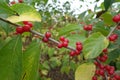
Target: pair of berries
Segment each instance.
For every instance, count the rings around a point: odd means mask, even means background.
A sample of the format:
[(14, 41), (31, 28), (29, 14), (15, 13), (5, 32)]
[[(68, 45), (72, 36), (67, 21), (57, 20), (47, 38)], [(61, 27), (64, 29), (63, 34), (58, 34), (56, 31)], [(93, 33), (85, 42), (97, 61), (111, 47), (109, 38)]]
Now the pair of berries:
[(24, 26), (18, 26), (16, 29), (16, 34), (22, 34), (24, 32), (29, 32), (30, 30), (33, 26), (33, 24), (32, 23), (27, 21), (23, 21)]
[(84, 24), (83, 29), (87, 31), (92, 31), (93, 27), (91, 24), (89, 25), (85, 25)]
[(112, 18), (113, 21), (117, 23), (120, 22), (120, 14), (116, 15)]
[(60, 42), (57, 47), (60, 48), (64, 47), (68, 47), (69, 40), (67, 39), (63, 36), (62, 36), (59, 38)]
[(98, 60), (102, 62), (104, 62), (108, 59), (108, 55), (107, 54), (103, 54), (102, 56), (97, 57)]
[[(14, 1), (10, 2), (10, 4), (17, 4), (15, 3), (17, 2)], [(18, 3), (23, 3), (23, 0), (18, 0)]]
[(71, 51), (70, 53), (70, 57), (71, 56), (79, 55), (83, 48), (83, 46), (81, 42), (76, 42), (76, 50), (75, 51)]
[(42, 40), (44, 42), (48, 42), (50, 37), (51, 37), (51, 33), (50, 32), (46, 32), (45, 35)]
[(117, 40), (118, 39), (118, 35), (117, 34), (113, 34), (109, 36), (109, 41), (113, 41), (113, 42)]

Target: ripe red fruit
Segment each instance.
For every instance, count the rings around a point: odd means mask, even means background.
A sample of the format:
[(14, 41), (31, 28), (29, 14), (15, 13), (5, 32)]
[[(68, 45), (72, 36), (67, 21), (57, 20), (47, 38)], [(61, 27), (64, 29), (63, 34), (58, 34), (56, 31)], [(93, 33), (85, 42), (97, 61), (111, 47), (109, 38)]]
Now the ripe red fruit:
[(9, 3), (13, 4), (17, 4), (16, 3), (15, 1), (13, 1)]
[(23, 24), (26, 25), (30, 22), (27, 21), (23, 21)]
[(68, 43), (66, 42), (64, 42), (62, 43), (63, 47), (67, 47), (68, 45)]
[(92, 30), (92, 25), (86, 25), (83, 27), (85, 29), (83, 30), (90, 31)]
[(18, 0), (19, 3), (23, 3), (23, 0)]
[(97, 80), (97, 76), (93, 76), (92, 79), (93, 80)]
[(17, 33), (22, 34), (23, 32), (23, 27), (17, 27), (16, 30)]
[(28, 22), (27, 25), (30, 25), (28, 26), (33, 27), (33, 24), (30, 22)]
[(64, 41), (65, 40), (64, 36), (62, 36), (58, 39), (61, 41)]
[(77, 55), (81, 54), (80, 53), (80, 51), (76, 50), (75, 53)]
[(95, 73), (97, 75), (99, 75), (99, 70), (96, 70)]
[(117, 23), (120, 21), (120, 16), (119, 15), (115, 15), (112, 20)]
[(106, 48), (101, 52), (107, 53), (108, 51), (108, 49)]
[(44, 42), (48, 42), (50, 40), (48, 38), (44, 37), (43, 37), (42, 41)]
[(105, 54), (101, 56), (99, 60), (102, 62), (105, 62), (108, 58), (109, 57)]
[(100, 64), (99, 67), (100, 69), (104, 69), (106, 67), (104, 65)]
[(100, 75), (103, 76), (104, 76), (104, 70), (102, 69), (100, 69), (99, 72)]
[(64, 39), (64, 43), (65, 42), (69, 43), (69, 40), (68, 39)]
[(115, 74), (114, 77), (115, 79), (120, 80), (120, 76), (117, 74)]
[(46, 38), (50, 38), (51, 37), (51, 33), (50, 32), (46, 32), (45, 35)]
[(94, 64), (97, 66), (101, 65), (96, 61), (94, 61)]
[(109, 36), (109, 41), (113, 41), (117, 40), (118, 36), (117, 34), (113, 34)]
[(71, 57), (75, 56), (75, 51), (71, 51), (70, 54), (70, 56), (73, 56)]
[(24, 25), (23, 28), (24, 33), (25, 32), (29, 32), (31, 28), (29, 25)]
[(83, 49), (82, 45), (76, 45), (76, 49), (79, 51), (81, 51)]
[(108, 72), (111, 68), (111, 66), (107, 65), (106, 64), (105, 68)]
[(64, 47), (63, 46), (62, 42), (61, 44), (60, 42), (57, 47), (60, 48)]
[(82, 43), (80, 42), (76, 42), (76, 45), (82, 45)]

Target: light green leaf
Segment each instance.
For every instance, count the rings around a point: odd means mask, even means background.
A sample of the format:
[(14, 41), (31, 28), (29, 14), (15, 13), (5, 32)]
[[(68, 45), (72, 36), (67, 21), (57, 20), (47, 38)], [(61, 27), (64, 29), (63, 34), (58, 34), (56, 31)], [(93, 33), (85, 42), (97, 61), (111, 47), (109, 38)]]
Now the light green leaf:
[(75, 80), (91, 80), (93, 75), (94, 75), (95, 71), (95, 65), (92, 63), (83, 63), (85, 64), (81, 64), (77, 69), (75, 73)]
[(21, 38), (20, 37), (16, 37), (14, 38), (8, 42), (5, 46), (0, 49), (0, 80), (20, 80), (20, 79), (22, 75), (21, 76), (22, 72), (22, 45)]
[(7, 20), (8, 20), (14, 23), (24, 21), (36, 21), (40, 22), (41, 20), (41, 16), (40, 15), (36, 10), (36, 9), (28, 5), (24, 4), (16, 4), (11, 7), (11, 8), (17, 12), (18, 14), (18, 16), (16, 15), (8, 17)]
[(75, 30), (81, 30), (82, 26), (81, 28), (81, 25), (75, 24), (67, 24), (67, 25), (59, 30), (59, 36), (64, 35), (70, 34), (68, 33)]
[(38, 43), (34, 41), (34, 42), (31, 43), (27, 49), (23, 54), (23, 76), (22, 80), (37, 80), (38, 76), (39, 61), (40, 55), (39, 43)]
[(83, 52), (85, 59), (92, 59), (97, 57), (102, 51), (104, 49), (108, 46), (109, 42), (106, 38), (106, 37), (101, 34), (102, 33), (96, 32), (98, 33), (93, 33), (89, 38), (84, 41), (83, 50)]

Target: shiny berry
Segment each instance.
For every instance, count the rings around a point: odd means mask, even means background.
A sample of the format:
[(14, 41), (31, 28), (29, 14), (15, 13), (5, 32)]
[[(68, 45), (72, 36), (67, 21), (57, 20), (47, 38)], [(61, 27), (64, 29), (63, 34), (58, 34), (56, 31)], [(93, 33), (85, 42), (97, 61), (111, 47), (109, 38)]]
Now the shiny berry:
[(118, 36), (117, 34), (113, 34), (109, 36), (109, 41), (113, 41), (117, 40)]
[(16, 3), (15, 1), (13, 1), (9, 3), (13, 4), (17, 4)]
[(19, 3), (23, 3), (23, 0), (18, 0)]
[(101, 52), (107, 53), (108, 51), (108, 49), (106, 48)]
[(63, 47), (67, 47), (68, 46), (68, 42), (64, 42), (62, 43)]
[(71, 55), (72, 57), (76, 55), (75, 52), (76, 51), (71, 51), (70, 53), (70, 57)]
[(98, 80), (97, 77), (98, 76), (94, 76), (93, 75), (92, 80)]
[(76, 45), (82, 45), (82, 43), (80, 42), (76, 42)]
[(119, 15), (115, 15), (112, 20), (117, 23), (120, 21), (120, 16)]
[(83, 30), (90, 31), (92, 30), (92, 25), (86, 25), (83, 27), (85, 29)]
[(16, 29), (16, 33), (22, 34), (23, 32), (23, 27), (17, 27)]
[(43, 37), (42, 41), (44, 42), (48, 42), (50, 40), (48, 38), (44, 37)]
[(30, 22), (27, 21), (23, 21), (23, 24), (26, 25)]
[(58, 39), (61, 41), (64, 41), (65, 40), (64, 36), (62, 36)]
[(81, 45), (76, 45), (76, 49), (79, 51), (81, 51), (83, 48), (83, 46)]
[(50, 32), (46, 32), (45, 35), (46, 38), (50, 38), (51, 37), (51, 33)]
[(64, 47), (63, 46), (62, 42), (61, 44), (60, 42), (57, 47), (60, 48)]
[(24, 33), (25, 32), (29, 32), (31, 28), (29, 25), (24, 25), (23, 28)]

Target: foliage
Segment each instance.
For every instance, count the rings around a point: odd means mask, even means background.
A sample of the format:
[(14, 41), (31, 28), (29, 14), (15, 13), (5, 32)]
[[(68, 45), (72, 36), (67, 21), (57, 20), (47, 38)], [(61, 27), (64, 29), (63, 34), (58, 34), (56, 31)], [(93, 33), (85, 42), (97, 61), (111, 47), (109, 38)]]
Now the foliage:
[[(94, 64), (93, 63), (95, 59), (104, 54), (103, 50), (106, 48), (108, 49), (108, 60), (104, 63), (102, 64), (107, 65), (111, 65), (115, 67), (117, 71), (120, 70), (120, 47), (119, 49), (120, 43), (119, 44), (120, 38), (120, 33), (119, 29), (115, 29), (113, 33), (118, 34), (118, 38), (115, 42), (111, 42), (108, 40), (108, 36), (114, 28), (116, 24), (112, 21), (112, 17), (119, 13), (120, 11), (116, 7), (120, 6), (119, 2), (120, 2), (119, 0), (104, 0), (104, 2), (100, 4), (102, 5), (100, 6), (96, 6), (95, 10), (94, 11), (88, 10), (83, 12), (83, 13), (75, 15), (73, 9), (73, 11), (69, 10), (71, 5), (69, 1), (63, 4), (63, 9), (59, 8), (59, 6), (55, 4), (59, 1), (55, 0), (52, 0), (54, 4), (54, 7), (52, 4), (48, 4), (48, 0), (25, 0), (21, 3), (12, 4), (7, 0), (0, 0), (0, 18), (3, 18), (8, 21), (7, 22), (3, 21), (0, 19), (0, 72), (0, 80), (91, 80), (94, 75), (96, 68)], [(43, 34), (47, 31), (51, 32), (52, 33), (52, 37), (50, 37), (59, 41), (59, 37), (62, 36), (69, 40), (69, 46), (73, 48), (77, 46), (75, 45), (77, 41), (81, 42), (83, 46), (83, 51), (82, 49), (81, 53), (76, 56), (71, 57), (69, 54), (70, 50), (63, 48), (59, 49), (54, 42), (43, 43), (42, 40), (42, 36), (38, 36), (32, 33), (26, 32), (22, 34), (19, 34), (15, 35), (15, 29), (14, 25), (9, 25), (9, 21), (15, 24), (23, 25), (22, 21), (28, 21), (32, 22), (34, 26), (31, 28)], [(92, 23), (93, 29), (92, 31), (88, 31), (84, 30), (84, 26)], [(100, 0), (96, 0), (97, 3)], [(100, 80), (103, 77), (99, 77)], [(101, 11), (98, 12), (99, 8)], [(96, 19), (96, 16), (100, 16), (98, 17)]]

